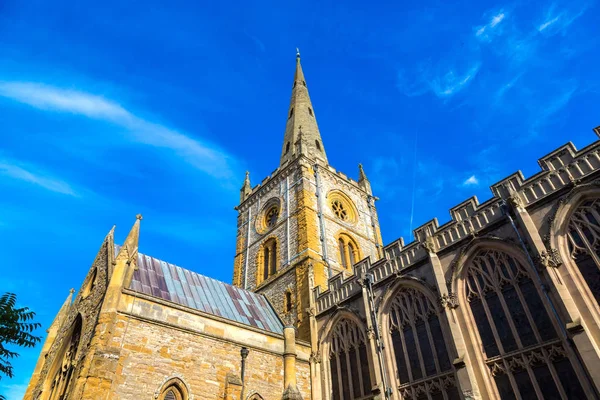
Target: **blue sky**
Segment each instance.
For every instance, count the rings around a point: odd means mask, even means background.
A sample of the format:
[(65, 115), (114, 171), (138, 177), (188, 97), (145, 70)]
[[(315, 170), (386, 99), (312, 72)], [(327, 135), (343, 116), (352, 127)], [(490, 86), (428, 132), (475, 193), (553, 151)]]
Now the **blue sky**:
[[(482, 202), (491, 196), (488, 186), (519, 169), (528, 177), (538, 170), (537, 159), (570, 140), (580, 148), (596, 139), (591, 129), (600, 124), (598, 105), (600, 101), (598, 2), (592, 0), (548, 1), (391, 2), (387, 5), (361, 1), (331, 2), (128, 2), (106, 1), (101, 3), (0, 0), (0, 239), (3, 261), (0, 291), (16, 291), (21, 303), (34, 309), (46, 329), (72, 286), (78, 289), (106, 233), (116, 224), (116, 241), (123, 241), (138, 212), (143, 214), (140, 251), (224, 281), (230, 281), (235, 247), (236, 205), (245, 170), (249, 170), (254, 185), (278, 166), (295, 63), (295, 47), (301, 48), (304, 70), (330, 164), (356, 179), (358, 162), (363, 163), (376, 195), (384, 242), (401, 237), (410, 242), (411, 230), (436, 216), (442, 224), (449, 219), (448, 209), (475, 194)], [(0, 391), (13, 400), (21, 397), (39, 354), (40, 347), (25, 351), (15, 363), (16, 378), (0, 381)]]

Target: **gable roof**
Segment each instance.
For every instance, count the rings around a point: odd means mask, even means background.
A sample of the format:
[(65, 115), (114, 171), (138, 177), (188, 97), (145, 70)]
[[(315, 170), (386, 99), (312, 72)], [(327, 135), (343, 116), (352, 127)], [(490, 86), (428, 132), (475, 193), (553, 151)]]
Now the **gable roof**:
[[(134, 274), (129, 288), (138, 292), (153, 296), (230, 320), (279, 334), (283, 333), (283, 324), (265, 296), (242, 289), (146, 255), (138, 253), (138, 267)], [(115, 246), (117, 253), (120, 246)]]

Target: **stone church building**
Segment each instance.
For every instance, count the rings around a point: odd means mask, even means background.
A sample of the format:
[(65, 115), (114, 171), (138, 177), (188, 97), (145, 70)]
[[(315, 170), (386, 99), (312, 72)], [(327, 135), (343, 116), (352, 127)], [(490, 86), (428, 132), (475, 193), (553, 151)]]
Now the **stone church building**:
[(374, 194), (361, 166), (356, 181), (329, 165), (298, 54), (279, 167), (254, 187), (247, 174), (240, 195), (232, 286), (144, 254), (152, 249), (139, 249), (140, 215), (123, 244), (114, 244), (113, 229), (107, 235), (77, 295), (70, 294), (50, 327), (25, 398), (47, 400), (77, 399), (242, 400), (308, 399), (315, 400), (385, 399), (436, 400), (475, 399), (599, 399), (600, 384), (600, 140), (578, 151), (570, 142), (539, 159), (541, 171), (526, 179), (519, 171), (492, 186), (493, 197), (481, 204), (474, 196), (450, 209), (451, 220), (440, 226), (435, 218), (413, 231), (416, 239), (409, 244), (400, 239), (383, 246)]

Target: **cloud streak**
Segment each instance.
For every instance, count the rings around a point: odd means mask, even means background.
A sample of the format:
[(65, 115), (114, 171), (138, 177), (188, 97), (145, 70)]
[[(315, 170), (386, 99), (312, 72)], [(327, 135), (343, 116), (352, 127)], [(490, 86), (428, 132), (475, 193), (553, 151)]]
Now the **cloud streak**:
[(478, 178), (474, 175), (472, 175), (463, 182), (462, 186), (476, 186), (480, 183), (479, 182)]
[(431, 90), (440, 98), (446, 98), (454, 95), (464, 89), (476, 76), (481, 66), (481, 62), (476, 62), (465, 74), (457, 74), (455, 70), (448, 71), (443, 77), (439, 77), (429, 82)]
[(17, 180), (32, 184), (53, 192), (75, 197), (79, 196), (70, 185), (66, 182), (56, 178), (47, 173), (32, 166), (20, 165), (12, 160), (0, 159), (0, 176), (5, 176)]
[(475, 36), (481, 40), (485, 40), (487, 41), (491, 40), (492, 36), (495, 32), (496, 28), (506, 17), (505, 11), (500, 11), (492, 16), (488, 24), (482, 26), (478, 26), (475, 30)]
[(68, 113), (115, 124), (127, 129), (128, 134), (127, 138), (133, 142), (159, 148), (167, 149), (173, 151), (175, 155), (194, 167), (218, 179), (227, 179), (232, 177), (236, 160), (230, 155), (216, 146), (199, 140), (173, 129), (137, 116), (119, 104), (99, 96), (84, 92), (64, 89), (53, 86), (30, 82), (20, 82), (0, 81), (0, 96), (46, 111)]
[(577, 11), (566, 9), (557, 12), (557, 7), (555, 3), (550, 6), (545, 15), (543, 22), (538, 27), (538, 32), (549, 35), (553, 35), (564, 32), (574, 21), (584, 14), (588, 7), (586, 4)]

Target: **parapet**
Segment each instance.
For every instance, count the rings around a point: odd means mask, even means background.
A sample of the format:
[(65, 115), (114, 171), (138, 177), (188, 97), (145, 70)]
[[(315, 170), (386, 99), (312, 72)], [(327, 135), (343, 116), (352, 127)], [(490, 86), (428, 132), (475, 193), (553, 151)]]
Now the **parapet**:
[[(317, 313), (323, 312), (360, 292), (360, 285), (357, 281), (367, 272), (372, 274), (375, 284), (416, 264), (427, 257), (427, 252), (423, 245), (426, 240), (439, 252), (456, 244), (476, 233), (489, 227), (501, 219), (503, 215), (501, 208), (503, 200), (516, 196), (523, 207), (529, 207), (568, 187), (600, 170), (600, 139), (578, 151), (571, 141), (537, 160), (542, 170), (526, 179), (520, 170), (490, 186), (492, 197), (481, 204), (474, 196), (451, 208), (450, 212), (451, 220), (440, 226), (436, 217), (413, 230), (415, 241), (405, 245), (403, 237), (398, 239), (384, 247), (384, 257), (371, 264), (369, 257), (353, 265), (354, 274), (346, 278), (341, 273), (329, 279), (327, 291), (321, 292), (319, 288), (315, 289)], [(600, 126), (593, 130), (600, 138)]]

